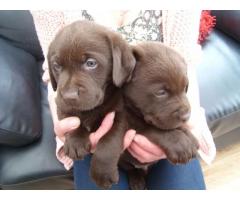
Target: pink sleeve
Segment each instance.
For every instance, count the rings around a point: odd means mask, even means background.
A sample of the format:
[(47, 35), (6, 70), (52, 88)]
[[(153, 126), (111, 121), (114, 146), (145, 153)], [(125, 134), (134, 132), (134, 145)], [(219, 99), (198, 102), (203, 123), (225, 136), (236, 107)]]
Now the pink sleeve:
[[(81, 20), (82, 18), (82, 11), (80, 10), (76, 10), (70, 11), (72, 10), (64, 11), (66, 10), (60, 11), (55, 11), (47, 10), (49, 11), (39, 10), (33, 10), (35, 11), (31, 11), (33, 17), (36, 30), (39, 39), (43, 52), (45, 58), (46, 58), (48, 51), (48, 47), (50, 43), (53, 39), (59, 30), (63, 28), (64, 26), (73, 22), (77, 20)], [(47, 66), (47, 62), (44, 62), (44, 64), (43, 68), (45, 69), (49, 66)]]
[(182, 54), (189, 66), (193, 66), (200, 60), (201, 56), (201, 47), (198, 43), (199, 27), (200, 24), (201, 10), (164, 10), (162, 16), (163, 14), (163, 22), (162, 26), (163, 30), (163, 42), (169, 46), (172, 47)]
[(43, 10), (39, 11), (31, 11), (33, 17), (36, 30), (38, 36), (43, 52), (45, 58), (46, 58), (48, 50), (48, 47), (50, 43), (53, 39), (56, 34), (60, 29), (64, 27), (64, 12), (60, 11), (46, 11)]

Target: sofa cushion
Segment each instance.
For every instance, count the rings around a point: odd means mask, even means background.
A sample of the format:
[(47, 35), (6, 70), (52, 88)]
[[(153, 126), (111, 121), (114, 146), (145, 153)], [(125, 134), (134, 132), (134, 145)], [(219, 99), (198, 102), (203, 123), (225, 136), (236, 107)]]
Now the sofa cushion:
[(240, 42), (240, 25), (239, 27), (240, 21), (240, 11), (238, 10), (214, 10), (213, 12), (212, 10), (212, 15), (216, 16), (216, 28), (233, 38), (239, 42)]
[(30, 11), (24, 10), (3, 10), (1, 11), (0, 12), (0, 37), (3, 38), (13, 45), (22, 49), (23, 49), (34, 56), (37, 60), (43, 60), (43, 55), (39, 41), (37, 37), (37, 35), (34, 24), (32, 15), (31, 15)]
[(203, 53), (201, 62), (197, 68), (197, 73), (199, 85), (200, 93), (200, 97), (201, 105), (205, 108), (208, 122), (210, 128), (215, 138), (235, 130), (240, 127), (240, 61), (240, 44), (236, 40), (232, 39), (225, 34), (217, 30), (214, 30), (203, 46)]
[(41, 82), (41, 106), (42, 132), (42, 136), (39, 140), (32, 144), (22, 147), (17, 148), (11, 147), (4, 147), (0, 145), (0, 188), (7, 189), (73, 189), (73, 184), (72, 171), (67, 171), (63, 166), (57, 159), (55, 153), (56, 146), (56, 142), (54, 136), (53, 124), (47, 98), (47, 87)]
[(39, 67), (37, 64), (35, 59), (32, 55), (21, 49), (11, 45), (0, 37), (0, 144), (19, 146), (25, 145), (31, 143), (36, 140), (41, 136), (41, 120), (40, 97), (39, 81), (40, 79)]

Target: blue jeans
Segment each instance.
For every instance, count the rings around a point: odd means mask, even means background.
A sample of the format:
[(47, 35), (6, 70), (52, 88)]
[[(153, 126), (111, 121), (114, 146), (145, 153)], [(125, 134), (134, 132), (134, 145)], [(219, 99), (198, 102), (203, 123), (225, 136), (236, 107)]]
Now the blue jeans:
[[(148, 189), (157, 190), (171, 190), (175, 189), (182, 190), (186, 189), (193, 190), (202, 190), (206, 189), (204, 180), (200, 164), (198, 160), (196, 159), (191, 160), (190, 162), (184, 165), (172, 165), (171, 163), (164, 159), (155, 164), (149, 171), (146, 182)], [(78, 189), (88, 190), (93, 189), (91, 190), (99, 189), (92, 180), (89, 174), (91, 155), (86, 156), (84, 160), (74, 162), (74, 178), (75, 188)], [(128, 179), (126, 173), (120, 169), (119, 172), (119, 183), (114, 185), (113, 185), (111, 189), (116, 190), (120, 190), (129, 189), (128, 184)]]

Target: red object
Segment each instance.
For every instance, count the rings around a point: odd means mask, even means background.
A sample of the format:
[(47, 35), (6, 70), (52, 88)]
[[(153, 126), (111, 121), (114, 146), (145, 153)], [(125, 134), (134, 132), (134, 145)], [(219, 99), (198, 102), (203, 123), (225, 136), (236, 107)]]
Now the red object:
[(203, 12), (202, 10), (200, 22), (199, 34), (198, 43), (202, 43), (208, 35), (209, 35), (216, 23), (216, 17), (211, 15), (211, 12), (206, 10), (204, 10)]

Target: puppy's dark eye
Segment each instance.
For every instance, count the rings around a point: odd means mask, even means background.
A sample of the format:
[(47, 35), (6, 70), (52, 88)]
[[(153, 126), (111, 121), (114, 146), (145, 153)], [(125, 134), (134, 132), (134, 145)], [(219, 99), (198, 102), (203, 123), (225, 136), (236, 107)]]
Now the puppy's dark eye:
[(84, 65), (86, 67), (84, 68), (91, 69), (95, 69), (97, 66), (97, 61), (96, 60), (92, 58), (88, 58)]
[(160, 97), (158, 98), (166, 96), (168, 94), (166, 90), (165, 89), (161, 89), (159, 90), (155, 93), (156, 97)]

